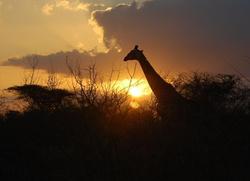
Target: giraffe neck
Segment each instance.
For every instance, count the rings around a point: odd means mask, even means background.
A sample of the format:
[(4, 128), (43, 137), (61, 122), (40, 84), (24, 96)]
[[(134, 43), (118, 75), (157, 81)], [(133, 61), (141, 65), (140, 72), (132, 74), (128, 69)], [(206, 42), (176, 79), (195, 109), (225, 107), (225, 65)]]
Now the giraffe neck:
[(174, 87), (170, 84), (168, 83), (159, 75), (148, 61), (145, 56), (139, 60), (140, 66), (141, 66), (147, 80), (152, 90), (159, 102), (164, 101), (175, 101), (175, 99), (180, 99), (181, 97), (176, 91)]

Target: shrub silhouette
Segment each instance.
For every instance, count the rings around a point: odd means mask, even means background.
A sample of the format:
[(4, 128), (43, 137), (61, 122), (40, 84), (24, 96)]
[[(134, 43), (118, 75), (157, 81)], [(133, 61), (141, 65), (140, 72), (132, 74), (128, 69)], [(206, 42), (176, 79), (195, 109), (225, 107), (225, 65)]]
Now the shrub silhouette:
[(174, 81), (175, 85), (182, 94), (190, 100), (194, 101), (205, 110), (197, 119), (191, 121), (186, 129), (181, 129), (170, 127), (163, 123), (167, 120), (161, 119), (155, 114), (153, 105), (133, 109), (122, 105), (128, 96), (116, 92), (108, 93), (99, 93), (92, 103), (85, 96), (79, 99), (79, 95), (87, 96), (77, 91), (89, 91), (90, 86), (80, 89), (76, 88), (73, 93), (59, 89), (52, 89), (48, 87), (37, 85), (27, 85), (11, 87), (7, 90), (17, 92), (19, 96), (29, 102), (29, 108), (22, 113), (10, 112), (0, 117), (0, 164), (1, 180), (130, 180), (151, 180), (156, 179), (161, 180), (169, 179), (181, 180), (190, 178), (194, 180), (248, 180), (248, 144), (250, 126), (249, 120), (249, 88), (239, 78), (229, 75), (211, 75), (203, 73), (196, 73), (191, 75), (182, 75)]
[(53, 110), (57, 109), (63, 106), (65, 102), (67, 97), (73, 96), (73, 94), (66, 90), (58, 89), (51, 89), (47, 87), (38, 85), (25, 85), (21, 86), (16, 86), (8, 88), (9, 91), (13, 91), (19, 94), (19, 99), (23, 99), (27, 102), (29, 103), (29, 109), (48, 110), (52, 111)]
[(225, 111), (231, 111), (242, 110), (245, 114), (249, 114), (250, 90), (243, 82), (240, 78), (234, 75), (230, 75), (222, 74), (213, 75), (206, 73), (193, 72), (192, 74), (182, 74), (178, 76), (178, 78), (173, 82), (182, 95), (188, 99), (193, 101), (206, 108), (212, 108), (215, 110), (224, 112)]

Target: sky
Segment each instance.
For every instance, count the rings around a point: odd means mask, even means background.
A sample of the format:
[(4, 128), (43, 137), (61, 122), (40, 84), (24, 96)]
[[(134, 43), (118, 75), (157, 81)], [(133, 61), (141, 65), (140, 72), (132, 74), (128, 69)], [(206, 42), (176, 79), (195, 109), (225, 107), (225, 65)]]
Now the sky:
[(99, 42), (100, 36), (95, 30), (93, 23), (90, 22), (92, 12), (96, 10), (104, 10), (110, 7), (114, 7), (118, 4), (124, 3), (128, 4), (131, 0), (0, 0), (0, 37), (1, 41), (0, 46), (1, 51), (0, 56), (0, 62), (12, 57), (20, 57), (29, 54), (48, 54), (60, 51), (69, 51), (74, 49), (85, 50), (97, 49), (101, 52), (104, 48), (100, 41)]
[(250, 76), (250, 50), (250, 1), (246, 0), (146, 0), (139, 0), (135, 2), (131, 0), (0, 0), (0, 63), (8, 67), (0, 67), (0, 81), (9, 81), (4, 78), (7, 74), (13, 81), (15, 74), (10, 70), (9, 66), (22, 67), (27, 67), (27, 59), (31, 59), (32, 54), (39, 58), (39, 68), (48, 71), (52, 66), (55, 72), (66, 73), (65, 60), (66, 55), (71, 60), (80, 60), (84, 66), (94, 62), (104, 71), (110, 70), (113, 65), (124, 66), (122, 59), (137, 43), (150, 61), (159, 72), (175, 72), (204, 71), (220, 73), (235, 73), (239, 71), (246, 76)]

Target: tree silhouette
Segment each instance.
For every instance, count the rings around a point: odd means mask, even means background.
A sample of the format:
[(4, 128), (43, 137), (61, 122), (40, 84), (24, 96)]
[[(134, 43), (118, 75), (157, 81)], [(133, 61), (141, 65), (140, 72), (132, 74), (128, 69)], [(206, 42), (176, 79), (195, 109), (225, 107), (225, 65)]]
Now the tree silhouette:
[(64, 106), (68, 97), (73, 96), (73, 94), (66, 90), (60, 89), (51, 89), (48, 87), (43, 86), (39, 85), (24, 85), (22, 86), (16, 86), (8, 88), (8, 91), (12, 91), (16, 92), (19, 96), (18, 97), (19, 99), (23, 99), (29, 103), (29, 109), (48, 110), (52, 111), (53, 110), (58, 109), (63, 106)]

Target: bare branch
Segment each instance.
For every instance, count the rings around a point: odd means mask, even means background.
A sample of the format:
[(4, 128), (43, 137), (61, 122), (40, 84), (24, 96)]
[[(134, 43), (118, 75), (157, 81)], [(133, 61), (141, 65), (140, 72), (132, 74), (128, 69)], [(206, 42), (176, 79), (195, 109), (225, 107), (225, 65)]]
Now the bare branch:
[(40, 78), (38, 73), (40, 72), (37, 69), (39, 61), (38, 61), (37, 57), (34, 56), (29, 59), (28, 58), (27, 64), (28, 62), (29, 70), (26, 72), (24, 72), (24, 76), (23, 81), (25, 85), (29, 85), (36, 84), (38, 83)]

